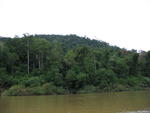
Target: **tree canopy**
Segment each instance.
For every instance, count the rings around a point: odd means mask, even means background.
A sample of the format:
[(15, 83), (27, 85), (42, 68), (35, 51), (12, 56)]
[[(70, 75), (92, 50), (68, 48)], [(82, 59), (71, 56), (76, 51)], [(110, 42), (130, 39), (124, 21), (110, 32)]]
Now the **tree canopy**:
[(5, 95), (32, 95), (53, 94), (76, 93), (83, 93), (94, 92), (109, 91), (113, 90), (117, 91), (133, 89), (141, 89), (150, 87), (150, 51), (146, 52), (143, 51), (139, 53), (135, 50), (131, 50), (131, 51), (114, 46), (110, 46), (108, 43), (101, 41), (96, 40), (92, 40), (86, 37), (81, 37), (74, 35), (24, 35), (23, 37), (5, 38), (0, 37), (0, 91)]

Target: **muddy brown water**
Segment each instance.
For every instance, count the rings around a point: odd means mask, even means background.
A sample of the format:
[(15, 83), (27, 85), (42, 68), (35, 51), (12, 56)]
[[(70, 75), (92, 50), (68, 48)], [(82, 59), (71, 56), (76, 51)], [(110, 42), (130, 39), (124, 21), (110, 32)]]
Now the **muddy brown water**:
[(122, 92), (108, 93), (90, 94), (86, 94), (66, 95), (60, 95), (40, 96), (12, 96), (0, 97), (0, 113), (150, 113), (150, 91), (133, 91), (131, 92)]

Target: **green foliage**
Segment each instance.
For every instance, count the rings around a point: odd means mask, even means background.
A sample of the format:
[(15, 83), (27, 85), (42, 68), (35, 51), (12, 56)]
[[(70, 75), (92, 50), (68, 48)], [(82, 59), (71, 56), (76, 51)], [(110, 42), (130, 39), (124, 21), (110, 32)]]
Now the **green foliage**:
[(63, 77), (61, 73), (60, 72), (59, 68), (55, 65), (56, 66), (53, 65), (50, 69), (50, 71), (48, 71), (46, 77), (43, 78), (47, 78), (44, 80), (47, 82), (53, 82), (56, 84), (54, 85), (58, 85), (59, 86), (63, 84), (63, 80), (62, 82)]
[(43, 83), (43, 87), (42, 85), (44, 92), (44, 94), (49, 94), (47, 95), (52, 94), (62, 94), (66, 93), (65, 89), (64, 88), (60, 86), (56, 86), (52, 83), (45, 83), (44, 85)]
[(111, 46), (103, 41), (91, 40), (89, 38), (76, 36), (77, 35), (68, 35), (64, 36), (60, 35), (25, 35), (21, 38), (1, 38), (0, 41), (0, 91), (5, 91), (1, 94), (6, 95), (45, 95), (54, 94), (77, 93), (85, 93), (107, 91), (121, 91), (133, 89), (134, 90), (143, 88), (150, 88), (150, 52), (144, 52), (138, 53), (134, 50), (130, 51), (116, 47), (117, 46)]
[(52, 83), (45, 83), (44, 85), (43, 83), (43, 88), (45, 92), (45, 94), (55, 94), (57, 90), (57, 87)]
[(26, 87), (33, 87), (40, 86), (42, 84), (42, 80), (38, 77), (25, 77), (21, 80), (21, 84), (25, 86)]
[(142, 83), (143, 87), (150, 87), (150, 78), (148, 77), (144, 77), (143, 80), (143, 85)]
[(129, 68), (126, 62), (125, 63), (125, 59), (121, 58), (114, 57), (116, 58), (112, 57), (109, 62), (109, 64), (111, 68), (118, 76), (119, 77), (124, 77), (129, 74), (129, 69), (127, 68)]
[(94, 83), (95, 81), (96, 84), (94, 85), (99, 84), (99, 88), (102, 89), (104, 89), (108, 87), (112, 87), (112, 89), (114, 85), (117, 81), (117, 78), (115, 74), (112, 70), (104, 69), (100, 69), (96, 71), (96, 75)]
[(13, 77), (8, 75), (6, 72), (5, 68), (0, 68), (0, 89), (3, 88), (7, 88), (13, 85), (14, 85), (14, 81)]
[(7, 96), (15, 96), (24, 95), (26, 91), (25, 91), (23, 86), (19, 85), (14, 85), (16, 86), (13, 86), (7, 90), (5, 90), (2, 94), (2, 95)]
[(135, 77), (128, 77), (126, 83), (127, 81), (128, 86), (131, 87), (138, 86), (140, 82), (139, 78)]
[(79, 90), (77, 93), (83, 93), (81, 94), (86, 93), (94, 93), (98, 91), (97, 87), (96, 87), (92, 85), (86, 85), (86, 86)]
[(41, 86), (31, 87), (29, 87), (25, 88), (25, 87), (21, 85), (17, 85), (13, 86), (7, 90), (6, 90), (1, 94), (4, 96), (14, 96), (29, 95), (43, 95), (58, 94), (62, 94), (66, 93), (65, 89), (61, 87), (58, 87), (51, 83), (46, 83)]

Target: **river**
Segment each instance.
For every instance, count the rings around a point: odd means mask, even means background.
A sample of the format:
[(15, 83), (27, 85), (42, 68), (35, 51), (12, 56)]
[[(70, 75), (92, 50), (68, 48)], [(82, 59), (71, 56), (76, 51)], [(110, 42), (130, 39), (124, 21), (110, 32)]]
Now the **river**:
[(0, 99), (0, 113), (150, 113), (150, 91), (133, 91), (131, 92), (115, 92), (109, 93), (89, 94), (85, 94), (65, 95), (59, 95), (39, 96), (10, 96), (6, 97), (1, 96)]

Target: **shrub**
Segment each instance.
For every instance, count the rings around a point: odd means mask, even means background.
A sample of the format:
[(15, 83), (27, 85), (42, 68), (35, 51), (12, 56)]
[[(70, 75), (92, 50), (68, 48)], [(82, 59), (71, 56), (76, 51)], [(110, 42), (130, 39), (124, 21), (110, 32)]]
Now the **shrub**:
[(54, 94), (56, 89), (56, 86), (52, 83), (45, 83), (44, 85), (43, 83), (43, 88), (45, 92), (45, 94)]
[(78, 93), (90, 93), (97, 92), (97, 88), (95, 86), (91, 85), (88, 85), (78, 91)]
[(36, 87), (41, 85), (42, 81), (39, 77), (26, 77), (22, 79), (20, 84), (24, 85), (26, 87)]
[(142, 85), (143, 83), (143, 87), (150, 88), (150, 78), (148, 77), (144, 77), (143, 80)]
[(65, 89), (62, 87), (55, 86), (53, 83), (46, 83), (44, 84), (43, 85), (43, 89), (46, 95), (47, 94), (64, 94), (65, 93)]
[(44, 89), (40, 86), (36, 87), (28, 88), (27, 89), (30, 95), (44, 95), (45, 93)]
[(24, 90), (25, 91), (23, 86), (19, 85), (14, 85), (16, 86), (13, 86), (7, 90), (5, 90), (2, 94), (2, 95), (7, 96), (16, 96), (23, 95)]
[(121, 84), (118, 84), (114, 87), (116, 88), (112, 90), (116, 91), (125, 91), (129, 90), (125, 85)]
[(130, 86), (128, 87), (132, 87), (139, 86), (141, 81), (140, 81), (138, 77), (136, 77), (130, 76), (132, 77), (128, 77), (126, 82), (128, 82), (126, 83)]

